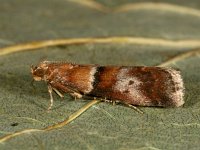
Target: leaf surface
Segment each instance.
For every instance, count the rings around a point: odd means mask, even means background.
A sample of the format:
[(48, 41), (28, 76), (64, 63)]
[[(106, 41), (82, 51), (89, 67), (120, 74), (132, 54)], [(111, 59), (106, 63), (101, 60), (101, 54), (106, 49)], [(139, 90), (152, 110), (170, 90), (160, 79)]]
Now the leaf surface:
[[(199, 2), (194, 0), (193, 1), (173, 2), (169, 0), (155, 3), (132, 1), (88, 1), (54, 0), (50, 1), (46, 0), (41, 1), (37, 0), (18, 0), (12, 1), (2, 0), (0, 7), (1, 29), (0, 42), (0, 83), (0, 136), (2, 137), (10, 133), (30, 128), (39, 129), (55, 124), (62, 121), (89, 102), (88, 100), (83, 100), (75, 101), (68, 95), (62, 100), (54, 94), (54, 103), (53, 110), (47, 114), (46, 110), (49, 102), (49, 97), (46, 84), (42, 82), (36, 82), (31, 87), (31, 80), (30, 65), (36, 64), (42, 60), (65, 61), (83, 64), (120, 65), (138, 65), (155, 66), (170, 60), (167, 66), (180, 69), (182, 73), (185, 85), (185, 106), (177, 108), (138, 107), (145, 113), (142, 115), (131, 109), (120, 105), (113, 106), (108, 103), (101, 103), (94, 105), (79, 117), (67, 125), (61, 128), (45, 132), (35, 132), (28, 134), (23, 134), (0, 143), (0, 149), (104, 149), (117, 149), (121, 150), (130, 149), (198, 149), (200, 145), (199, 143), (200, 123), (200, 99), (199, 95), (200, 77), (199, 57), (200, 37), (200, 17)], [(11, 53), (11, 49), (3, 49), (7, 46), (14, 46), (16, 52), (16, 48), (15, 44), (21, 44), (18, 48), (18, 52)], [(65, 42), (61, 44), (51, 44), (60, 39), (65, 39)], [(10, 54), (2, 55), (3, 50)], [(46, 47), (43, 41), (52, 40), (47, 42)], [(37, 47), (38, 42), (43, 43)], [(30, 48), (28, 52), (27, 48), (28, 44)], [(24, 52), (20, 52), (23, 47)]]

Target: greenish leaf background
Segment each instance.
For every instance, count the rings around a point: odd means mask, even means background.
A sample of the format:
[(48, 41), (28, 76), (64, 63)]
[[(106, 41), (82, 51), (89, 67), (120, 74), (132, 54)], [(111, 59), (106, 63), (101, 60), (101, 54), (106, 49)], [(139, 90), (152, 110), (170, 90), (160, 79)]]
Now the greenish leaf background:
[[(9, 54), (0, 56), (0, 137), (4, 136), (9, 133), (29, 128), (42, 128), (60, 122), (89, 102), (86, 100), (75, 101), (66, 94), (63, 102), (58, 96), (54, 95), (55, 101), (53, 110), (49, 113), (46, 112), (49, 101), (49, 97), (45, 83), (35, 83), (35, 88), (30, 85), (32, 78), (30, 72), (30, 64), (36, 64), (42, 60), (65, 60), (77, 63), (92, 63), (104, 65), (144, 65), (151, 66), (158, 65), (168, 60), (173, 57), (200, 47), (200, 2), (197, 0), (184, 0), (180, 1), (176, 0), (154, 1), (120, 0), (25, 0), (0, 0), (0, 47), (4, 47), (21, 43), (53, 39), (70, 38), (103, 37), (128, 37), (148, 39), (154, 41), (152, 45), (142, 39), (140, 43), (120, 42), (114, 42), (102, 43), (90, 42), (86, 44), (73, 44), (65, 46), (59, 46), (40, 48), (33, 51), (28, 51)], [(199, 94), (200, 80), (200, 60), (198, 55), (194, 55), (190, 57), (181, 59), (176, 62), (172, 62), (169, 66), (179, 68), (182, 72), (186, 88), (185, 95), (185, 105), (180, 108), (169, 108), (139, 107), (144, 112), (144, 116), (131, 109), (120, 105), (113, 106), (107, 103), (100, 103), (93, 106), (79, 117), (68, 125), (53, 131), (24, 134), (6, 141), (0, 144), (0, 149), (38, 149), (42, 150), (59, 149), (102, 149), (106, 150), (115, 149), (123, 150), (130, 149), (150, 150), (167, 149), (200, 149), (200, 98)], [(158, 40), (164, 40), (164, 44)], [(166, 41), (171, 41), (174, 45)]]

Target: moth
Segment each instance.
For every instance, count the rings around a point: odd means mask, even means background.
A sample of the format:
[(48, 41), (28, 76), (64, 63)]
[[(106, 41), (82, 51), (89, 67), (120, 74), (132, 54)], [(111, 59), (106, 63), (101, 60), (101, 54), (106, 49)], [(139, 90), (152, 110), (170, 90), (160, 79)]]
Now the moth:
[(42, 61), (36, 66), (32, 66), (31, 69), (32, 76), (35, 81), (45, 81), (48, 87), (48, 91), (50, 95), (50, 104), (48, 108), (50, 110), (53, 105), (53, 98), (52, 93), (53, 91), (61, 97), (65, 97), (62, 94), (67, 93), (76, 98), (80, 98), (89, 97), (102, 99), (109, 102), (119, 102), (131, 106), (148, 106), (171, 107), (178, 107), (184, 105), (184, 88), (183, 81), (181, 76), (180, 71), (172, 68), (158, 67), (136, 66), (102, 66), (94, 64), (90, 64), (86, 65), (82, 64), (76, 64), (64, 62), (60, 62)]

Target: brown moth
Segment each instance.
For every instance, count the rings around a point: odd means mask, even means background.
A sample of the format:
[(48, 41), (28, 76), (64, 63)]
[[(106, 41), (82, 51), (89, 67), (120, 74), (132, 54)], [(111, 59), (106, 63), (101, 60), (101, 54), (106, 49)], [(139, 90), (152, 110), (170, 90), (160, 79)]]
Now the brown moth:
[(113, 102), (117, 101), (128, 105), (141, 106), (150, 106), (173, 107), (178, 107), (184, 105), (184, 87), (182, 78), (179, 71), (171, 68), (159, 67), (133, 66), (109, 66), (89, 65), (71, 64), (73, 63), (59, 62), (43, 61), (36, 66), (31, 68), (31, 72), (34, 80), (37, 81), (44, 81), (47, 83), (50, 96), (50, 105), (48, 109), (52, 109), (53, 101), (52, 91), (56, 92), (60, 97), (63, 97), (63, 93), (68, 93), (76, 98), (89, 97), (93, 97)]

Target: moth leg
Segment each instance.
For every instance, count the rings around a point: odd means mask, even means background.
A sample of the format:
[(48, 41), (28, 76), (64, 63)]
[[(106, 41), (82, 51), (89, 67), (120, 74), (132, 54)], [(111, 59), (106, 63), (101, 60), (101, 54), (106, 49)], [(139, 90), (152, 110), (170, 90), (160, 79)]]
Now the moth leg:
[(114, 99), (112, 102), (113, 106), (117, 103), (116, 102)]
[(53, 105), (53, 98), (52, 93), (53, 89), (52, 89), (51, 85), (48, 85), (48, 90), (50, 97), (50, 103), (48, 109), (48, 111), (51, 110), (51, 109)]
[(125, 105), (126, 105), (131, 108), (132, 108), (139, 113), (144, 114), (144, 112), (135, 106), (130, 104), (125, 103)]
[(55, 88), (52, 87), (52, 88), (55, 92), (55, 93), (61, 97), (62, 98), (65, 96), (61, 93), (59, 92), (61, 91), (59, 91)]
[[(133, 109), (139, 113), (143, 114), (145, 113), (138, 108), (137, 107), (127, 103), (122, 103), (125, 105)], [(120, 101), (114, 100), (107, 100), (106, 98), (102, 99), (101, 100), (105, 102), (112, 103), (114, 106), (116, 103), (120, 103)]]
[(111, 103), (114, 105), (116, 104), (116, 101), (114, 100), (109, 100), (105, 97), (106, 98), (100, 99), (104, 102)]
[(76, 101), (77, 99), (78, 97), (78, 99), (83, 97), (84, 96), (79, 93), (75, 92), (73, 92), (72, 94), (71, 92), (71, 97), (72, 95), (75, 99)]

